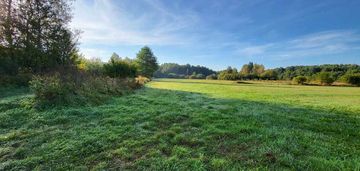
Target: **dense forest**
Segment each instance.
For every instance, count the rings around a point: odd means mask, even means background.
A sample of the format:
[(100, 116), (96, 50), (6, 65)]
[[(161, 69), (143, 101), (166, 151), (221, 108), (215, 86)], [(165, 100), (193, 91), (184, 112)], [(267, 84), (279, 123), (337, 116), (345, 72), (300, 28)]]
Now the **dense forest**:
[(154, 73), (154, 76), (158, 78), (192, 78), (203, 79), (207, 76), (213, 74), (217, 73), (216, 72), (206, 67), (202, 66), (195, 66), (188, 64), (184, 65), (180, 65), (175, 63), (165, 63), (161, 65), (160, 65), (159, 69)]
[(217, 79), (226, 80), (293, 80), (296, 84), (312, 83), (316, 83), (320, 84), (329, 85), (336, 81), (343, 82), (355, 85), (359, 85), (360, 81), (360, 66), (355, 64), (329, 64), (309, 66), (290, 66), (285, 68), (265, 69), (264, 65), (256, 64), (250, 62), (242, 66), (241, 70), (237, 72), (236, 68), (229, 67), (225, 70), (218, 72)]
[(355, 64), (326, 64), (322, 65), (304, 66), (291, 66), (283, 68), (282, 67), (273, 69), (278, 75), (278, 79), (285, 80), (290, 80), (297, 76), (301, 76), (312, 77), (317, 74), (321, 72), (330, 72), (332, 76), (336, 81), (346, 74), (349, 74), (360, 73), (360, 66)]

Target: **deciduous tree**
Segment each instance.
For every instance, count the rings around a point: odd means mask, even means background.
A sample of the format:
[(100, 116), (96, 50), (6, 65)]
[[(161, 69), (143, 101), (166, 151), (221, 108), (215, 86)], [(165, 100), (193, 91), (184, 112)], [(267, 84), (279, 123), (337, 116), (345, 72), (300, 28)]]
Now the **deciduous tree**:
[(153, 76), (154, 72), (158, 69), (158, 65), (157, 60), (152, 51), (148, 46), (145, 46), (138, 52), (136, 60), (136, 63), (138, 67), (138, 71), (140, 75), (150, 78)]

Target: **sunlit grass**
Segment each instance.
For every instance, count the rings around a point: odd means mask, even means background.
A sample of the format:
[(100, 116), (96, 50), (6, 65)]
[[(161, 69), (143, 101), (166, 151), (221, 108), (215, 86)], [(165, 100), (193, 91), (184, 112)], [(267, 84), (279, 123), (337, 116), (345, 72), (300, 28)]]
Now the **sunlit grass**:
[(151, 83), (151, 87), (162, 89), (176, 90), (199, 93), (215, 98), (237, 99), (261, 102), (266, 102), (280, 104), (284, 104), (301, 107), (316, 108), (327, 110), (347, 111), (353, 113), (360, 113), (360, 89), (356, 87), (317, 86), (309, 86), (291, 85), (287, 82), (265, 81), (232, 81), (210, 80), (188, 80), (161, 79)]
[(226, 81), (186, 80), (170, 80), (156, 80), (134, 94), (115, 98), (103, 105), (90, 107), (65, 107), (40, 111), (28, 108), (32, 95), (25, 89), (14, 89), (1, 96), (0, 105), (0, 170), (22, 170), (31, 169), (48, 170), (52, 169), (75, 170), (129, 169), (134, 170), (239, 170), (244, 169), (335, 170), (360, 170), (360, 89), (351, 87), (297, 86), (273, 83), (253, 82), (249, 84)]

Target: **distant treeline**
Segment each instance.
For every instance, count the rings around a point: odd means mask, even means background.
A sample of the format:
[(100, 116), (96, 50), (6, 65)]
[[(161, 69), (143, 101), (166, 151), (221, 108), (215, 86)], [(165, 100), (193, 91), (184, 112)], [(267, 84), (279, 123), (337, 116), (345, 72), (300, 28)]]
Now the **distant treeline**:
[(236, 68), (229, 67), (225, 70), (221, 71), (217, 73), (217, 77), (212, 76), (206, 78), (215, 78), (223, 80), (292, 80), (296, 84), (313, 84), (330, 85), (335, 81), (347, 83), (355, 85), (360, 85), (360, 66), (355, 64), (331, 64), (308, 66), (290, 66), (285, 68), (279, 67), (281, 68), (269, 69), (266, 70), (264, 66), (260, 64), (255, 64), (251, 62), (247, 64), (243, 65), (239, 73)]
[(195, 66), (188, 64), (184, 65), (180, 65), (175, 63), (165, 63), (161, 65), (160, 65), (159, 69), (154, 73), (154, 76), (158, 78), (181, 78), (200, 79), (205, 79), (205, 77), (209, 75), (216, 74), (216, 72), (206, 67), (202, 66)]
[(297, 76), (301, 76), (312, 77), (321, 72), (330, 72), (332, 77), (336, 80), (340, 79), (341, 77), (347, 73), (360, 73), (360, 66), (355, 64), (327, 64), (323, 65), (305, 66), (291, 66), (283, 68), (282, 67), (273, 69), (278, 74), (278, 79), (283, 80), (291, 80), (295, 77)]
[(360, 80), (360, 66), (355, 64), (329, 64), (309, 66), (291, 66), (283, 68), (283, 67), (272, 69), (265, 69), (264, 65), (251, 62), (247, 64), (243, 65), (239, 71), (233, 67), (229, 67), (224, 70), (216, 72), (208, 68), (202, 66), (182, 65), (171, 63), (162, 64), (159, 69), (155, 72), (154, 76), (160, 78), (178, 78), (201, 79), (237, 80), (293, 80), (297, 84), (316, 83), (329, 85), (336, 81), (350, 83), (350, 84), (359, 85)]

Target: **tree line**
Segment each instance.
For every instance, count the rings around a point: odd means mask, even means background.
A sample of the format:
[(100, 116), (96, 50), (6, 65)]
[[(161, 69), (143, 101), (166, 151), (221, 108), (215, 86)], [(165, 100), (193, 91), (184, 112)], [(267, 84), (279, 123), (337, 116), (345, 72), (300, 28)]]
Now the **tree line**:
[(153, 54), (152, 50), (147, 46), (143, 46), (137, 54), (135, 59), (127, 58), (129, 57), (121, 58), (117, 53), (113, 53), (110, 58), (107, 62), (103, 62), (101, 59), (97, 58), (88, 59), (82, 56), (80, 56), (76, 65), (79, 70), (88, 72), (94, 75), (103, 75), (108, 76), (112, 78), (133, 78), (138, 76), (142, 76), (146, 77), (150, 79), (153, 77), (154, 73), (159, 68), (156, 56)]
[(326, 64), (322, 65), (304, 66), (294, 66), (275, 68), (274, 71), (278, 73), (278, 79), (285, 80), (292, 80), (294, 77), (299, 76), (303, 76), (311, 78), (312, 77), (321, 72), (326, 72), (331, 73), (331, 75), (335, 80), (339, 80), (340, 78), (346, 74), (349, 74), (360, 73), (360, 66), (355, 64)]
[(330, 64), (307, 66), (296, 66), (282, 67), (271, 69), (266, 69), (264, 65), (251, 62), (245, 64), (238, 70), (237, 68), (229, 66), (227, 69), (216, 72), (203, 66), (182, 65), (171, 63), (166, 63), (161, 65), (154, 75), (155, 77), (164, 78), (178, 78), (201, 79), (237, 80), (291, 80), (297, 84), (304, 84), (312, 82), (327, 85), (329, 85), (336, 81), (343, 82), (356, 85), (360, 85), (360, 66), (355, 64)]
[(281, 67), (272, 69), (265, 69), (264, 65), (260, 64), (254, 64), (253, 62), (249, 62), (249, 63), (242, 66), (241, 71), (237, 72), (235, 68), (227, 67), (229, 68), (219, 73), (224, 72), (226, 73), (231, 71), (229, 70), (233, 70), (233, 72), (239, 74), (239, 79), (268, 79), (291, 80), (297, 76), (305, 76), (310, 77), (315, 75), (321, 72), (330, 72), (333, 77), (337, 80), (342, 76), (347, 73), (360, 73), (360, 66), (355, 64), (326, 64), (322, 65), (304, 66), (290, 66), (285, 68)]
[(221, 71), (217, 73), (217, 79), (226, 80), (292, 80), (296, 84), (309, 84), (313, 83), (325, 85), (330, 85), (335, 81), (348, 83), (355, 85), (360, 85), (360, 66), (355, 64), (329, 64), (309, 66), (291, 66), (284, 68), (283, 67), (271, 69), (265, 69), (264, 65), (260, 64), (256, 64), (252, 62), (248, 62), (250, 63), (243, 65), (239, 72), (238, 72), (236, 68), (229, 67), (225, 70)]
[(180, 65), (175, 63), (165, 63), (160, 65), (158, 70), (154, 73), (154, 77), (161, 78), (186, 78), (201, 79), (205, 79), (205, 77), (212, 74), (216, 74), (216, 72), (206, 67), (197, 65), (198, 66), (194, 66), (189, 64), (184, 65)]

